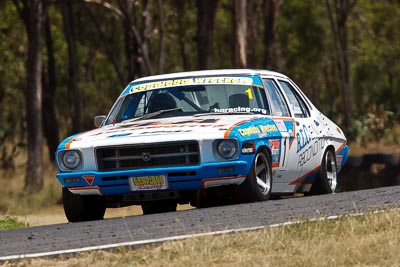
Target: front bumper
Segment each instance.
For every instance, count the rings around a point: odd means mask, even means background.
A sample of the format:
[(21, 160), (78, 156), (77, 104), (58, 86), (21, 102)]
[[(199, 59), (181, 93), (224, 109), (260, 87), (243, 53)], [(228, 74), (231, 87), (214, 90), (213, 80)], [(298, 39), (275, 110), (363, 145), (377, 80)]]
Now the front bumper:
[(87, 171), (77, 172), (63, 172), (56, 175), (57, 178), (64, 187), (69, 188), (74, 194), (98, 194), (107, 196), (110, 195), (117, 195), (137, 193), (142, 193), (147, 191), (132, 191), (129, 186), (129, 178), (136, 177), (163, 175), (167, 175), (168, 188), (163, 191), (171, 190), (175, 191), (192, 190), (198, 190), (210, 187), (233, 184), (239, 184), (243, 182), (249, 172), (250, 166), (246, 161), (238, 160), (236, 161), (209, 163), (198, 166), (170, 167), (129, 170), (124, 170), (108, 172)]

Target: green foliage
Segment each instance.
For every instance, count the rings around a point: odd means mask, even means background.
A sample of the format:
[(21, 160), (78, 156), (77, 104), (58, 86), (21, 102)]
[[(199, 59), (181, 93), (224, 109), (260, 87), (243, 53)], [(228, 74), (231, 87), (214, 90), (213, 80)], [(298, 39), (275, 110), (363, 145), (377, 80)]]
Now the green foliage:
[(335, 106), (339, 106), (341, 99), (337, 96), (338, 92), (337, 84), (331, 84), (330, 80), (327, 76), (332, 66), (332, 59), (331, 39), (328, 21), (320, 18), (326, 18), (326, 11), (323, 2), (319, 1), (287, 1), (282, 6), (281, 15), (279, 18), (281, 46), (282, 48), (282, 57), (281, 68), (299, 85), (315, 104), (317, 104), (321, 111), (330, 115), (334, 114), (336, 110), (331, 110), (332, 106), (326, 106), (325, 103), (329, 103), (333, 100)]
[(362, 113), (364, 109), (376, 103), (383, 106), (385, 110), (391, 111), (396, 114), (397, 120), (399, 119), (400, 103), (399, 99), (400, 95), (399, 84), (400, 86), (400, 66), (398, 62), (400, 58), (400, 22), (398, 18), (400, 15), (400, 4), (396, 2), (377, 1), (371, 2), (360, 2), (360, 9), (363, 13), (358, 14), (360, 19), (360, 23), (356, 29), (355, 40), (357, 47), (354, 58), (354, 71), (353, 86), (355, 95), (358, 96), (356, 103), (358, 111)]
[(232, 23), (233, 19), (230, 4), (229, 6), (229, 1), (221, 1), (219, 7), (220, 7), (217, 11), (215, 20), (214, 43), (214, 56), (213, 60), (215, 68), (232, 68), (233, 65), (232, 60), (234, 51), (234, 47), (228, 44), (234, 44), (234, 31)]
[(0, 18), (0, 123), (0, 167), (5, 168), (14, 168), (14, 158), (18, 153), (18, 149), (24, 146), (24, 133), (25, 127), (24, 123), (25, 107), (24, 98), (26, 81), (25, 76), (26, 40), (26, 36), (19, 33), (25, 30), (21, 22), (14, 6), (10, 2), (2, 7)]
[[(396, 1), (359, 1), (348, 19), (351, 87), (353, 93), (355, 122), (352, 128), (344, 129), (351, 139), (358, 142), (381, 139), (396, 140), (382, 130), (373, 130), (368, 113), (377, 117), (389, 115), (385, 128), (400, 120), (400, 63), (400, 4)], [(310, 1), (292, 0), (282, 1), (277, 18), (280, 59), (278, 71), (287, 74), (302, 88), (319, 109), (340, 124), (343, 118), (343, 103), (338, 74), (336, 70), (334, 42), (329, 24), (325, 1)], [(126, 22), (104, 6), (76, 1), (74, 5), (75, 32), (77, 37), (77, 50), (79, 70), (79, 82), (84, 110), (84, 129), (91, 129), (94, 115), (106, 114), (125, 85), (136, 77), (128, 77), (126, 47)], [(1, 160), (11, 167), (14, 148), (23, 147), (26, 133), (25, 109), (27, 34), (13, 1), (5, 1), (0, 6), (0, 134), (3, 149), (7, 143), (8, 150)], [(165, 56), (164, 73), (197, 69), (196, 28), (197, 11), (195, 1), (173, 0), (163, 1)], [(49, 7), (49, 17), (53, 41), (56, 73), (55, 105), (61, 139), (72, 134), (71, 117), (74, 111), (68, 90), (68, 51), (59, 1), (52, 1)], [(228, 0), (219, 0), (214, 31), (213, 68), (229, 68), (233, 67), (234, 33), (232, 3)], [(248, 18), (253, 20), (251, 31), (254, 35), (250, 53), (256, 57), (251, 67), (263, 68), (265, 54), (264, 33), (264, 17), (268, 10), (261, 0), (255, 0)], [(151, 7), (151, 20), (149, 36), (149, 54), (155, 74), (160, 54), (159, 45), (161, 30), (158, 6), (155, 0)], [(134, 15), (132, 23), (143, 38), (143, 1), (137, 1), (132, 11)], [(46, 48), (43, 44), (43, 63), (46, 79), (48, 61)], [(122, 1), (111, 0), (110, 4), (123, 10)], [(116, 68), (121, 71), (122, 79), (118, 76)], [(93, 17), (89, 14), (88, 9), (92, 11)], [(135, 75), (140, 76), (139, 70)], [(112, 64), (112, 57), (116, 65)]]
[(19, 221), (18, 219), (7, 216), (0, 216), (0, 231), (3, 230), (13, 230), (15, 229), (26, 228), (30, 226), (27, 223)]
[(393, 119), (395, 114), (393, 112), (385, 110), (383, 103), (379, 106), (374, 104), (369, 107), (365, 114), (356, 119), (353, 124), (350, 134), (354, 140), (358, 144), (363, 144), (374, 143), (379, 144), (385, 141), (389, 144), (397, 144), (400, 140), (395, 130), (397, 125)]

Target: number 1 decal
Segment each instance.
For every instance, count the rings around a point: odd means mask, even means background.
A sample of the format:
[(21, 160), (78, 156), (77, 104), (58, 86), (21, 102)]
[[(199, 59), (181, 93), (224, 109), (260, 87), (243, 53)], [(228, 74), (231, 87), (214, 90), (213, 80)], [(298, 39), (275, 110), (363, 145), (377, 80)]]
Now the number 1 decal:
[(245, 91), (248, 95), (249, 100), (252, 100), (253, 98), (252, 90), (253, 89), (249, 88)]

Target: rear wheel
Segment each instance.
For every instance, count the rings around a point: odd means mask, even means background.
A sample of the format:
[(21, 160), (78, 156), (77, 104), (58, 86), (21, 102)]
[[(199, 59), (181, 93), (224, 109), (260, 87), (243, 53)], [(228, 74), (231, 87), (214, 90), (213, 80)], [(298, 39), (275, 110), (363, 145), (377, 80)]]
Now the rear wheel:
[(337, 185), (337, 177), (338, 179), (337, 170), (335, 152), (331, 149), (327, 149), (324, 153), (323, 159), (322, 159), (320, 171), (318, 175), (313, 183), (309, 194), (313, 195), (317, 195), (334, 193), (336, 189)]
[(177, 202), (175, 201), (154, 201), (146, 203), (145, 203), (141, 205), (142, 209), (144, 215), (150, 214), (163, 213), (168, 212), (172, 212), (177, 210)]
[(79, 195), (71, 193), (67, 188), (62, 188), (62, 198), (64, 209), (65, 214), (69, 222), (90, 221), (103, 219), (105, 212), (106, 208), (104, 199), (102, 196), (92, 195)]
[(244, 183), (239, 186), (239, 192), (238, 190), (239, 200), (242, 201), (247, 202), (264, 201), (269, 199), (271, 195), (272, 183), (272, 171), (270, 154), (266, 150), (262, 150), (256, 153), (251, 169), (251, 170), (247, 178)]

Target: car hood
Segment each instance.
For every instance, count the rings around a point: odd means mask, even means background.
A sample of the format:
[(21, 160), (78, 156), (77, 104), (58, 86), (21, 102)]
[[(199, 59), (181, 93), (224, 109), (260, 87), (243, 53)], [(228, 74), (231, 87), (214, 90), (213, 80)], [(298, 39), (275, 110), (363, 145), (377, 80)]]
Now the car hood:
[[(161, 119), (141, 120), (137, 121), (104, 126), (100, 128), (69, 137), (60, 144), (59, 149), (63, 149), (89, 147), (115, 145), (143, 143), (151, 143), (184, 140), (192, 140), (211, 139), (228, 137), (231, 129), (243, 123), (246, 123), (260, 118), (260, 115), (213, 115), (193, 117), (193, 116), (165, 118)], [(270, 120), (264, 116), (264, 120)]]

